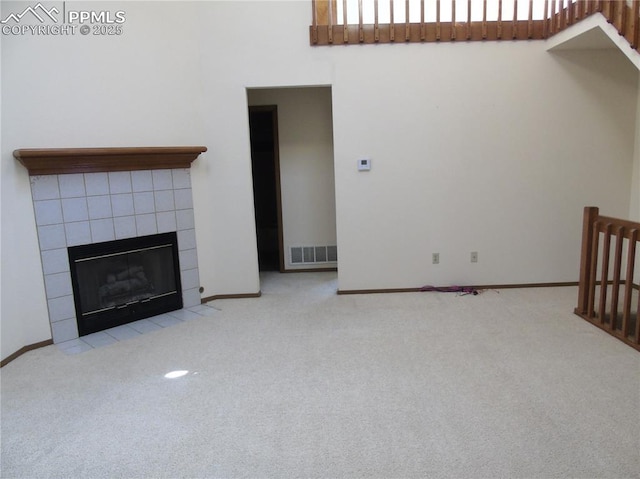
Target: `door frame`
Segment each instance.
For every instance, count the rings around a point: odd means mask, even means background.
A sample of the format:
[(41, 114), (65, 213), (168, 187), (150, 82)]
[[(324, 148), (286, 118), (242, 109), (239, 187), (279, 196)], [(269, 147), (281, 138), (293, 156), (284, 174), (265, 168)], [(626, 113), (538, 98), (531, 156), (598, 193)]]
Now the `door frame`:
[[(283, 237), (283, 222), (282, 207), (281, 184), (280, 167), (278, 126), (277, 105), (264, 105), (254, 106), (248, 105), (249, 115), (253, 112), (271, 112), (272, 127), (273, 133), (273, 154), (274, 168), (275, 172), (274, 176), (276, 195), (277, 225), (279, 260), (279, 272), (285, 272), (284, 244)], [(256, 229), (256, 241), (257, 239), (257, 227)]]

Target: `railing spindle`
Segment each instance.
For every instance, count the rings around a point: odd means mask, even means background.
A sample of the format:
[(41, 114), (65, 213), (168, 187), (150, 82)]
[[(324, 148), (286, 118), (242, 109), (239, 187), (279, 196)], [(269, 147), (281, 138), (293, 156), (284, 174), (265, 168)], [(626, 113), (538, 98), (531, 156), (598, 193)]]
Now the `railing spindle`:
[(390, 0), (390, 28), (389, 32), (390, 38), (390, 42), (394, 42), (395, 40), (395, 33), (394, 12), (394, 0)]
[(441, 39), (441, 31), (440, 10), (440, 1), (438, 0), (436, 3), (436, 41), (440, 41)]
[(574, 4), (573, 0), (568, 0), (567, 13), (567, 25), (572, 25), (574, 22)]
[(502, 39), (502, 0), (498, 0), (498, 9), (497, 30), (497, 37), (498, 39)]
[(405, 41), (409, 41), (410, 39), (410, 4), (409, 0), (406, 0), (405, 5)]
[(348, 33), (349, 33), (348, 25), (347, 0), (343, 0), (343, 39), (344, 43), (349, 43), (349, 37)]
[(603, 247), (603, 256), (601, 270), (601, 282), (600, 299), (598, 311), (598, 316), (600, 324), (604, 324), (606, 313), (606, 303), (608, 284), (609, 258), (610, 258), (610, 247), (612, 226), (610, 223), (606, 225)]
[(543, 27), (543, 33), (542, 35), (545, 40), (548, 36), (548, 16), (549, 12), (548, 9), (549, 7), (548, 0), (545, 0), (544, 3)]
[(550, 34), (552, 34), (556, 33), (557, 29), (556, 28), (556, 10), (557, 0), (551, 0), (551, 10), (550, 15), (549, 30)]
[(529, 0), (528, 19), (527, 36), (530, 40), (533, 36), (533, 0)]
[(364, 39), (363, 20), (363, 9), (362, 0), (358, 0), (359, 12), (359, 22), (358, 26), (359, 36), (359, 42), (363, 43)]
[(472, 30), (471, 23), (471, 0), (467, 0), (467, 23), (466, 27), (467, 35), (467, 40), (471, 40), (471, 28)]
[(634, 0), (632, 7), (632, 21), (630, 29), (632, 37), (631, 44), (632, 48), (637, 49), (639, 44), (640, 7), (640, 0)]
[(456, 38), (456, 0), (451, 0), (452, 6), (451, 4), (452, 14), (451, 29), (450, 36), (451, 40), (455, 40)]
[(312, 41), (313, 45), (318, 43), (318, 26), (317, 11), (317, 7), (316, 0), (312, 0)]
[(625, 232), (625, 228), (621, 226), (618, 228), (616, 240), (616, 250), (614, 260), (614, 272), (612, 286), (611, 311), (610, 322), (609, 326), (611, 330), (615, 330), (617, 322), (618, 310), (619, 294), (623, 248), (623, 244)]
[(592, 226), (593, 230), (592, 243), (592, 253), (590, 263), (589, 292), (588, 308), (587, 312), (589, 318), (593, 318), (595, 314), (595, 291), (596, 285), (598, 252), (599, 238), (599, 226), (598, 222), (594, 222)]
[(620, 35), (624, 35), (626, 31), (627, 12), (627, 8), (626, 1), (619, 6), (620, 10), (621, 8), (620, 17), (621, 17), (620, 24), (619, 33)]
[(585, 5), (587, 2), (587, 0), (582, 0), (584, 1), (579, 1), (577, 2), (576, 15), (577, 19), (581, 19), (585, 17), (584, 16)]
[(513, 18), (512, 35), (512, 39), (515, 39), (517, 36), (517, 25), (518, 17), (517, 19), (518, 11), (518, 0), (514, 0), (514, 11)]
[(333, 0), (329, 0), (328, 3), (328, 23), (327, 21), (328, 27), (328, 43), (331, 44), (333, 43)]
[(625, 284), (625, 294), (623, 302), (623, 313), (621, 329), (624, 338), (628, 338), (629, 334), (629, 327), (631, 312), (631, 304), (633, 292), (633, 285), (635, 261), (636, 249), (636, 244), (638, 240), (638, 230), (633, 228), (629, 240), (629, 246), (627, 254), (627, 260)]
[(565, 4), (565, 0), (560, 0), (559, 7), (559, 31), (565, 30), (566, 26), (566, 19)]
[(420, 0), (420, 37), (421, 41), (424, 41), (426, 37), (425, 26), (425, 6), (424, 1), (426, 0)]
[(487, 37), (487, 0), (483, 0), (483, 9), (482, 30), (482, 39), (486, 39)]
[(378, 6), (378, 0), (374, 0), (374, 41), (377, 42), (379, 41), (379, 20), (378, 13), (379, 15)]

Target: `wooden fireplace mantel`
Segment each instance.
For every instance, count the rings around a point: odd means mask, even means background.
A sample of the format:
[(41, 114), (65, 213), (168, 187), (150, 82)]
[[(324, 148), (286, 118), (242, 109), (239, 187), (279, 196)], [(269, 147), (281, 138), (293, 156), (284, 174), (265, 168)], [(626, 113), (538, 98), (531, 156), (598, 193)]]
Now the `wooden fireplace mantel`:
[(208, 150), (203, 146), (182, 146), (180, 147), (120, 147), (98, 148), (68, 148), (46, 149), (18, 149), (13, 152), (14, 157), (28, 169), (30, 175), (48, 175), (74, 173), (81, 173), (127, 171), (157, 169), (189, 168), (192, 162), (202, 153)]

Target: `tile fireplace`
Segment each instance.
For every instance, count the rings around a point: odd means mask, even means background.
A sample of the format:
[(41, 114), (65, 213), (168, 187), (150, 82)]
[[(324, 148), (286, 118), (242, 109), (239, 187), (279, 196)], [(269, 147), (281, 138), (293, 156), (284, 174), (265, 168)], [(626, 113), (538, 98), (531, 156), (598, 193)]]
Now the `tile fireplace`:
[(190, 164), (201, 152), (206, 151), (205, 147), (171, 147), (167, 148), (114, 148), (90, 149), (16, 150), (13, 155), (29, 169), (32, 195), (53, 341), (58, 344), (90, 333), (167, 311), (200, 305), (199, 280), (190, 171)]

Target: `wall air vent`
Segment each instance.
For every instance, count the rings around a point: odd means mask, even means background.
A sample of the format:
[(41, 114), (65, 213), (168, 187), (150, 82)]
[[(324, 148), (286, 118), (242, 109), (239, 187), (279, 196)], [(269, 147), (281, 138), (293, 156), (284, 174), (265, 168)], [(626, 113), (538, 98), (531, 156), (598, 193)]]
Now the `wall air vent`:
[(290, 248), (290, 252), (291, 264), (307, 264), (328, 263), (337, 262), (337, 246), (297, 246)]

